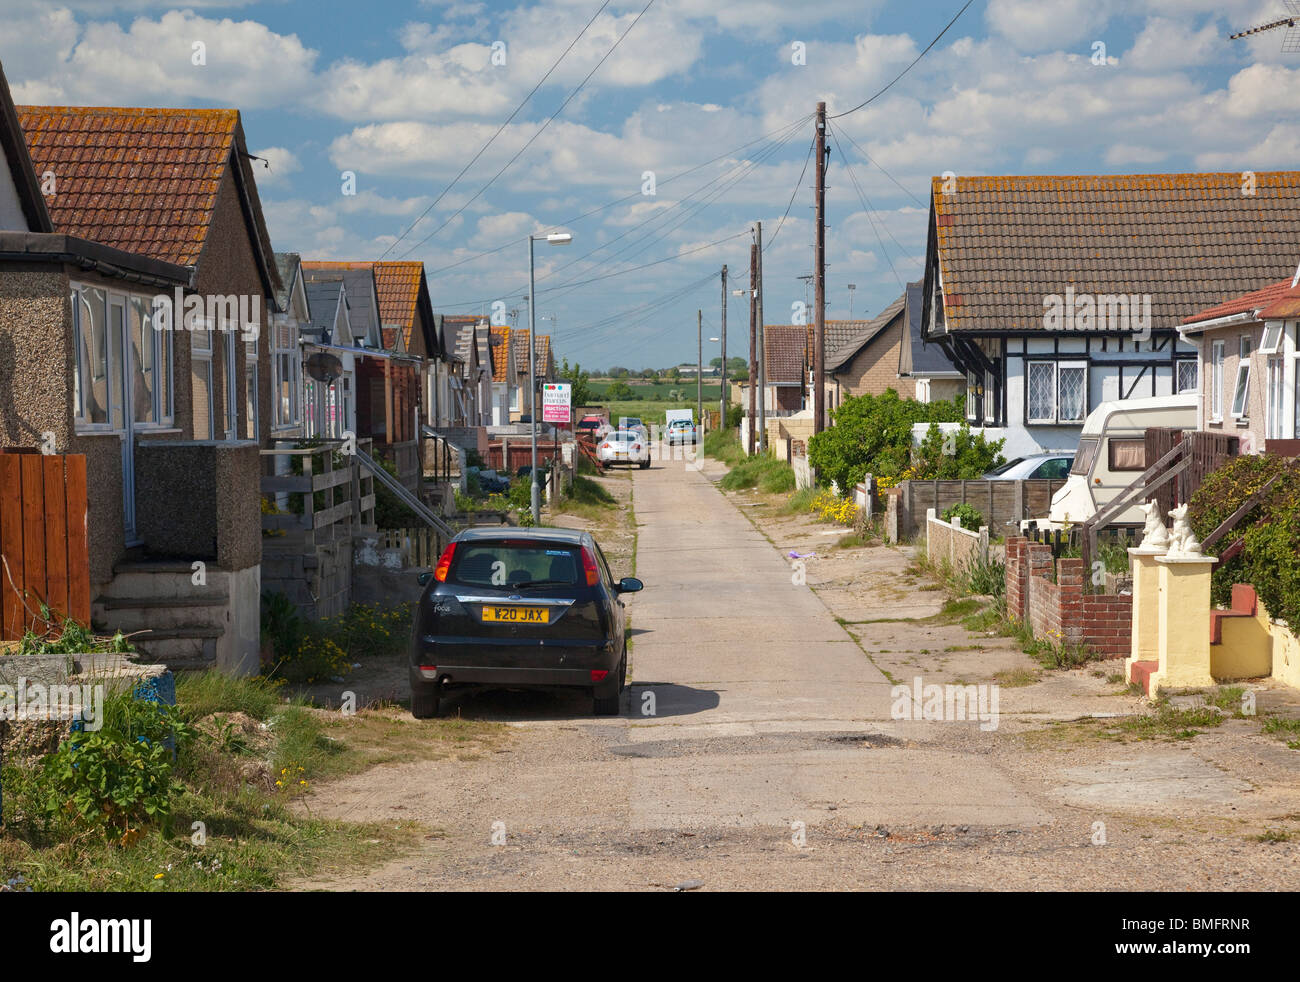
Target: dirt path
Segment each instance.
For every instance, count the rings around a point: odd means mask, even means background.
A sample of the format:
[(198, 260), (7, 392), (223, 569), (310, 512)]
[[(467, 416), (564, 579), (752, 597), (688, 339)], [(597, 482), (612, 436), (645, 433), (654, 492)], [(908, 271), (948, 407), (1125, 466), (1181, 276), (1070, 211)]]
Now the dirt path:
[[(304, 802), (317, 815), (368, 821), (415, 819), (431, 829), (421, 848), (363, 876), (319, 876), (296, 887), (359, 890), (664, 889), (701, 882), (704, 889), (1106, 889), (1294, 889), (1296, 841), (1256, 841), (1266, 829), (1300, 831), (1299, 754), (1246, 720), (1232, 720), (1191, 740), (1119, 742), (1104, 735), (1103, 724), (1144, 710), (1126, 690), (1087, 669), (1032, 679), (1038, 668), (1005, 638), (973, 638), (962, 627), (934, 620), (942, 599), (911, 567), (907, 551), (882, 547), (835, 551), (826, 526), (780, 514), (761, 495), (723, 495), (710, 479), (717, 472), (658, 461), (628, 483), (637, 521), (636, 569), (648, 586), (631, 604), (634, 644), (629, 702), (620, 718), (592, 719), (588, 699), (490, 692), (460, 700), (463, 716), (506, 720), (516, 732), (506, 746), (486, 758), (390, 764), (316, 789)], [(891, 718), (891, 681), (987, 683), (1011, 671), (1033, 684), (1001, 687), (998, 726)], [(793, 573), (790, 551), (805, 554), (805, 585)]]

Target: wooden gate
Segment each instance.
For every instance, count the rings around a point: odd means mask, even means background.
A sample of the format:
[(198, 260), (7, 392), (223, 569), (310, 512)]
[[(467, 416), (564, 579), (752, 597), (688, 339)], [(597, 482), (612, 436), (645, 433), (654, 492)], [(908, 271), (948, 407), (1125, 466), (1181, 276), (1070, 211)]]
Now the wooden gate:
[[(90, 621), (89, 559), (88, 554), (86, 461), (84, 455), (46, 455), (31, 451), (0, 451), (0, 642), (20, 640), (28, 629), (41, 634), (67, 617), (88, 628)], [(42, 605), (49, 608), (49, 622), (42, 617)]]

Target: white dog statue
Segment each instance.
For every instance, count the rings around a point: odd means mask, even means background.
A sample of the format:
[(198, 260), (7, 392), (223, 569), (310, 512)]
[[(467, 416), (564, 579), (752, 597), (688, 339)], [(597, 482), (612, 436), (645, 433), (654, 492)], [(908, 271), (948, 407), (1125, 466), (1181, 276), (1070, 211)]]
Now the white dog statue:
[(1164, 524), (1157, 501), (1151, 501), (1140, 505), (1145, 517), (1145, 522), (1142, 540), (1139, 544), (1139, 548), (1153, 551), (1169, 549), (1170, 541), (1169, 533)]
[(1202, 553), (1202, 548), (1191, 529), (1187, 517), (1188, 505), (1185, 503), (1171, 510), (1170, 516), (1174, 521), (1173, 528), (1169, 536), (1169, 547), (1167, 555), (1172, 558), (1191, 558), (1200, 557)]

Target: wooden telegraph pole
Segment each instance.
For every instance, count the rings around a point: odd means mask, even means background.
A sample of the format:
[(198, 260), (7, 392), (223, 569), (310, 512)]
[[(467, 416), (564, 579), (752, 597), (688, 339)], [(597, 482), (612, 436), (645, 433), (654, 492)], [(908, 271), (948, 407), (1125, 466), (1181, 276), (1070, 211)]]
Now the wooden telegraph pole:
[(817, 106), (816, 139), (816, 177), (815, 214), (816, 222), (814, 283), (815, 324), (814, 349), (814, 433), (821, 433), (825, 427), (825, 204), (826, 148), (826, 102), (819, 102)]
[(756, 336), (756, 292), (757, 270), (757, 246), (751, 243), (749, 290), (749, 348), (748, 411), (748, 440), (747, 453), (752, 456), (755, 452), (756, 426), (756, 399), (757, 373)]
[(721, 325), (720, 335), (721, 347), (720, 415), (719, 429), (725, 429), (727, 425), (727, 411), (729, 403), (727, 389), (727, 306), (728, 298), (727, 289), (728, 267), (724, 264), (721, 271), (721, 309), (720, 313)]

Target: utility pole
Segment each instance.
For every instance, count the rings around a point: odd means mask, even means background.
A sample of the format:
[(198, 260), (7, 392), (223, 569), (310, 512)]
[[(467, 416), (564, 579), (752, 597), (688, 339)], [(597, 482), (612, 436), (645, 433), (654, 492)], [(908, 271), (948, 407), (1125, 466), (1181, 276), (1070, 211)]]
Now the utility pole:
[(821, 433), (825, 427), (825, 201), (826, 155), (826, 104), (820, 101), (817, 106), (817, 117), (815, 134), (816, 144), (816, 193), (815, 200), (816, 222), (814, 285), (815, 324), (814, 351), (814, 433)]
[(721, 343), (721, 351), (720, 412), (719, 429), (726, 429), (727, 410), (729, 403), (727, 389), (727, 303), (728, 299), (727, 288), (728, 266), (723, 264), (721, 274), (721, 327), (720, 331)]
[(749, 367), (748, 390), (748, 441), (747, 452), (750, 456), (754, 455), (756, 447), (756, 398), (757, 376), (756, 331), (757, 246), (751, 243), (749, 288)]
[(698, 433), (702, 432), (703, 425), (702, 414), (702, 310), (697, 308), (697, 419)]
[(763, 267), (761, 222), (756, 222), (757, 287), (756, 285), (758, 371), (759, 451), (765, 453), (767, 448), (765, 391), (766, 381), (764, 317), (763, 302)]

